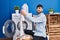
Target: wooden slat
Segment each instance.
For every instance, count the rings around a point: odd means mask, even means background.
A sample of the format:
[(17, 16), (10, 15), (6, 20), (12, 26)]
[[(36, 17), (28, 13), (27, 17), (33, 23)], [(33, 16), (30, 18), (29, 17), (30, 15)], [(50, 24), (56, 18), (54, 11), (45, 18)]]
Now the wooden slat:
[(58, 33), (60, 33), (60, 27), (50, 27), (49, 30), (49, 32)]
[(51, 33), (48, 35), (60, 35), (60, 33)]
[(60, 37), (55, 36), (53, 37), (49, 37), (49, 40), (60, 40)]

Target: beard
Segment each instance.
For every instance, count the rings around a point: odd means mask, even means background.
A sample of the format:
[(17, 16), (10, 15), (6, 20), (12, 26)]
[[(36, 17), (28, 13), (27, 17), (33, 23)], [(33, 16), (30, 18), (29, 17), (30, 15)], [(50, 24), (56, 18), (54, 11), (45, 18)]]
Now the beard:
[(43, 13), (41, 12), (37, 12), (37, 14)]

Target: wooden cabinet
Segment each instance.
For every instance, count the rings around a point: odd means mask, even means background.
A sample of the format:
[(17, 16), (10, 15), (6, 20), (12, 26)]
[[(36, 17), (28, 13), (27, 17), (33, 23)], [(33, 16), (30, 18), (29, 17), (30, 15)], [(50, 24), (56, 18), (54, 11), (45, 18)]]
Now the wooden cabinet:
[(47, 20), (47, 33), (49, 36), (49, 40), (60, 40), (60, 14), (48, 14), (47, 16), (46, 14)]

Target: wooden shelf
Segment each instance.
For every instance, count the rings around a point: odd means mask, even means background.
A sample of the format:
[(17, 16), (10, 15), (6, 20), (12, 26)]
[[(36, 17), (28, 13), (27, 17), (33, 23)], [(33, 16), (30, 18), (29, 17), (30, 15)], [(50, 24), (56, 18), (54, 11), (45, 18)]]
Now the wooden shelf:
[(60, 40), (60, 14), (48, 14), (47, 16), (46, 14), (47, 20), (47, 26), (46, 24), (47, 28), (47, 33), (49, 36), (49, 40)]

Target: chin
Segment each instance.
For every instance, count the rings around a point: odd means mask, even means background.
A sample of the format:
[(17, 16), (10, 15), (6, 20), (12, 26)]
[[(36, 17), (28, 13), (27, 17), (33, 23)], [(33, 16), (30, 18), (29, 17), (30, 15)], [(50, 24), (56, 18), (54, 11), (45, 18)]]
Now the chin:
[(37, 12), (39, 14), (42, 12)]

